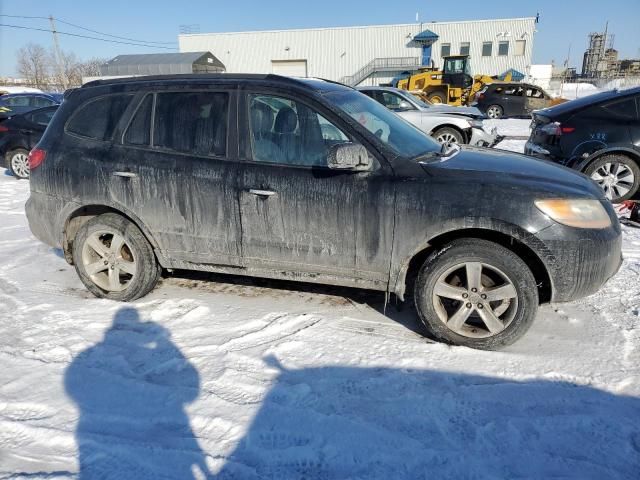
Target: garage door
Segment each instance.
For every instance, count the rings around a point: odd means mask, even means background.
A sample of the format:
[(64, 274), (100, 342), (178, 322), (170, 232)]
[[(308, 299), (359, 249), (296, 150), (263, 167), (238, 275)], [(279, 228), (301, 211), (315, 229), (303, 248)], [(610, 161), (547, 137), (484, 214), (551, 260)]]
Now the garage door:
[(285, 76), (296, 77), (307, 77), (307, 60), (296, 60), (278, 61), (272, 60), (272, 73)]

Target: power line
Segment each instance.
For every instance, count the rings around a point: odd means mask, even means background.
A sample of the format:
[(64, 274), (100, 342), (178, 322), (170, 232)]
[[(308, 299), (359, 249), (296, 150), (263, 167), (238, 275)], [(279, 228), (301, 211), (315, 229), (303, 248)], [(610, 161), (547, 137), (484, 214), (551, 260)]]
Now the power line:
[[(118, 36), (94, 30), (54, 17), (55, 21), (83, 30), (100, 35), (118, 39), (130, 41), (139, 43), (168, 45), (169, 44), (174, 44), (177, 42), (166, 42), (150, 41)], [(49, 20), (49, 17), (36, 16), (6, 15), (0, 14), (0, 17), (16, 18), (25, 19), (38, 19)]]
[[(57, 34), (75, 37), (95, 40), (110, 43), (122, 44), (129, 45), (140, 46), (150, 48), (155, 48), (169, 50), (177, 50), (177, 47), (167, 47), (156, 45), (152, 45), (141, 43), (123, 42), (125, 41), (112, 40), (95, 37), (67, 32), (56, 31)], [(47, 29), (33, 27), (29, 27), (17, 25), (6, 24), (0, 23), (0, 27), (4, 27), (20, 29), (27, 30), (40, 31), (44, 32), (51, 33), (51, 30)]]
[(147, 43), (154, 44), (174, 44), (177, 42), (164, 42), (150, 41), (134, 39), (126, 37), (122, 37), (109, 34), (86, 28), (60, 19), (55, 19), (60, 23), (64, 24), (80, 29), (93, 33), (113, 38), (137, 42)]

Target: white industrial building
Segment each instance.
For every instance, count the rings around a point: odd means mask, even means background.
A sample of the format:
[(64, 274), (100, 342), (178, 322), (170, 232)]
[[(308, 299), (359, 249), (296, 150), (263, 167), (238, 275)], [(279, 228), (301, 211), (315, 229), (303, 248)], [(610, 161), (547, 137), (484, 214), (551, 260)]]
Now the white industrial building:
[(442, 55), (470, 54), (472, 74), (500, 75), (511, 68), (526, 75), (531, 64), (536, 17), (522, 18), (448, 22), (414, 23), (406, 24), (353, 27), (222, 33), (184, 34), (179, 36), (179, 52), (212, 52), (225, 66), (228, 73), (274, 73), (292, 76), (309, 76), (341, 81), (353, 85), (374, 85), (388, 82), (399, 73), (423, 65), (442, 67)]

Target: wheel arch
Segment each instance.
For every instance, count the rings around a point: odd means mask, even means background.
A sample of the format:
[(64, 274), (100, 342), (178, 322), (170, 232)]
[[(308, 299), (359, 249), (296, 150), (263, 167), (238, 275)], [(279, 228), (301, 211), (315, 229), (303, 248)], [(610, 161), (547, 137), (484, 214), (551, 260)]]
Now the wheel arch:
[(99, 203), (92, 203), (86, 205), (78, 206), (67, 215), (64, 221), (62, 232), (62, 246), (65, 259), (69, 264), (73, 264), (73, 241), (79, 229), (89, 220), (99, 215), (107, 213), (112, 213), (120, 215), (130, 221), (139, 228), (154, 250), (158, 250), (158, 243), (150, 232), (137, 216), (116, 207)]
[(465, 238), (473, 238), (491, 241), (508, 249), (520, 257), (530, 268), (536, 281), (540, 305), (551, 301), (553, 293), (553, 283), (549, 271), (549, 267), (537, 252), (538, 248), (530, 244), (540, 240), (533, 240), (533, 242), (527, 240), (531, 235), (519, 229), (513, 229), (509, 232), (494, 229), (482, 228), (461, 228), (446, 231), (435, 235), (422, 245), (402, 263), (396, 278), (393, 291), (402, 301), (406, 291), (410, 291), (420, 268), (428, 256), (453, 240)]
[(583, 173), (589, 165), (600, 158), (605, 155), (610, 155), (614, 154), (621, 155), (628, 157), (635, 162), (640, 169), (640, 152), (627, 147), (619, 147), (613, 146), (598, 150), (592, 153), (585, 159), (577, 161), (574, 168)]

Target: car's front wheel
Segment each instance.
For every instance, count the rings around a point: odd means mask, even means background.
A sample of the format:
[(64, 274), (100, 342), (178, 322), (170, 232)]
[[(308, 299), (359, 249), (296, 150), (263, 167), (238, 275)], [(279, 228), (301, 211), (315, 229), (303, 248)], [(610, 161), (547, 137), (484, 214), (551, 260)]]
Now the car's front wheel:
[(90, 219), (80, 228), (73, 242), (73, 259), (77, 273), (87, 289), (97, 297), (123, 301), (130, 301), (144, 296), (154, 288), (160, 276), (161, 269), (156, 260), (152, 247), (138, 227), (122, 216), (112, 213), (107, 213)]
[(593, 162), (586, 168), (585, 172), (593, 180), (600, 185), (608, 199), (613, 203), (620, 203), (633, 197), (636, 193), (640, 185), (640, 169), (636, 163), (629, 157), (622, 155), (611, 154), (602, 156)]
[(455, 144), (464, 144), (464, 139), (461, 133), (453, 128), (447, 127), (443, 127), (433, 132), (432, 137), (436, 139), (440, 144), (448, 144), (446, 145)]
[(29, 152), (27, 150), (19, 148), (7, 152), (6, 159), (9, 169), (16, 179), (28, 179), (30, 174), (28, 159)]
[(478, 239), (460, 239), (452, 242), (430, 255), (422, 266), (415, 283), (415, 301), (419, 316), (427, 329), (435, 338), (448, 343), (479, 349), (494, 350), (510, 345), (524, 335), (535, 318), (538, 306), (538, 296), (535, 278), (524, 261), (511, 251), (495, 243)]

